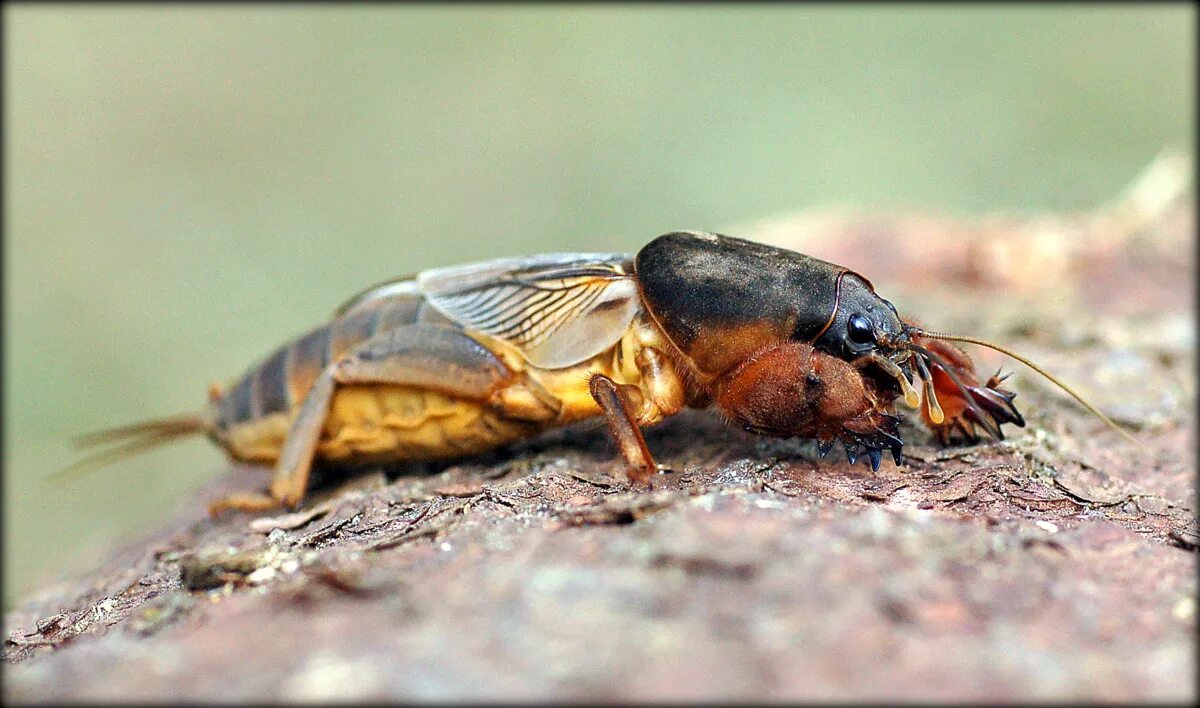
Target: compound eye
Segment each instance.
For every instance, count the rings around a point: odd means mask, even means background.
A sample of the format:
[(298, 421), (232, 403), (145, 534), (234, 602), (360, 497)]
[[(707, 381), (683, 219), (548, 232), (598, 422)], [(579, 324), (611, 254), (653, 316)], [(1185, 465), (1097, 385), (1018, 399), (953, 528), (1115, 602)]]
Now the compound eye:
[(875, 343), (875, 336), (874, 329), (870, 320), (864, 316), (856, 313), (850, 316), (847, 323), (847, 335), (850, 341), (861, 344)]

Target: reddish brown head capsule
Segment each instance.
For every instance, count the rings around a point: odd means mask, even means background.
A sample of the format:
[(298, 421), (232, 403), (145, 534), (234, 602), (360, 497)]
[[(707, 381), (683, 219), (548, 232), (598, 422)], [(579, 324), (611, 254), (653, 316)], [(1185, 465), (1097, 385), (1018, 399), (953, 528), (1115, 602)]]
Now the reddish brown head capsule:
[(634, 263), (646, 310), (712, 392), (719, 410), (746, 428), (764, 434), (843, 440), (851, 454), (888, 448), (898, 457), (900, 446), (896, 418), (888, 413), (904, 386), (878, 359), (887, 357), (894, 371), (903, 371), (910, 352), (897, 346), (908, 338), (894, 307), (876, 294), (868, 280), (844, 267), (791, 251), (721, 235), (680, 232), (659, 237), (640, 250)]
[(889, 448), (899, 461), (898, 419), (890, 413), (895, 400), (902, 395), (908, 405), (922, 408), (922, 419), (945, 444), (955, 437), (976, 442), (979, 431), (1002, 440), (1002, 423), (1025, 424), (999, 374), (980, 383), (969, 356), (950, 342), (968, 342), (992, 348), (1023, 362), (1065, 390), (1113, 428), (1132, 438), (1060, 381), (1014, 351), (976, 338), (929, 332), (902, 320), (892, 304), (876, 294), (869, 280), (845, 268), (803, 254), (715, 234), (678, 231), (655, 239), (638, 253), (635, 265), (644, 306), (722, 412), (748, 429), (759, 433), (817, 438), (825, 451), (833, 438), (841, 439), (851, 460), (864, 450), (877, 468), (880, 448)]
[(731, 364), (769, 342), (793, 341), (814, 344), (827, 353), (849, 361), (871, 351), (882, 341), (902, 338), (904, 329), (893, 305), (878, 296), (865, 278), (841, 266), (795, 252), (737, 238), (705, 233), (677, 232), (658, 237), (641, 249), (636, 256), (635, 268), (645, 306), (672, 341), (706, 374), (720, 374)]

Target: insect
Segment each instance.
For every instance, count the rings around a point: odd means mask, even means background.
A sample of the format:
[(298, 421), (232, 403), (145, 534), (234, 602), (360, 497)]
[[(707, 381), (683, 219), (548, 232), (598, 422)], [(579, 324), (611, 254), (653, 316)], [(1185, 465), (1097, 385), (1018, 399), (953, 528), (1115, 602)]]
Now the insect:
[(435, 269), (376, 285), (343, 304), (329, 321), (275, 350), (226, 388), (212, 387), (208, 407), (198, 413), (101, 431), (82, 438), (84, 445), (116, 444), (80, 462), (111, 460), (194, 434), (206, 434), (236, 460), (274, 465), (274, 475), (266, 491), (236, 493), (212, 504), (210, 512), (296, 507), (304, 499), (313, 465), (446, 458), (477, 453), (586, 418), (603, 415), (632, 482), (649, 485), (658, 469), (640, 430), (684, 409), (714, 407), (729, 421), (757, 434), (816, 439), (822, 457), (839, 441), (852, 464), (863, 454), (876, 471), (886, 450), (901, 465), (903, 444), (893, 404), (903, 399), (943, 443), (1003, 437), (1002, 424), (1026, 425), (999, 373), (981, 382), (957, 341), (992, 347), (1036, 369), (1116, 429), (1116, 425), (1059, 381), (1013, 351), (975, 338), (929, 332), (908, 321), (859, 273), (813, 257), (737, 238), (702, 232), (673, 232), (655, 238), (635, 254), (556, 254)]

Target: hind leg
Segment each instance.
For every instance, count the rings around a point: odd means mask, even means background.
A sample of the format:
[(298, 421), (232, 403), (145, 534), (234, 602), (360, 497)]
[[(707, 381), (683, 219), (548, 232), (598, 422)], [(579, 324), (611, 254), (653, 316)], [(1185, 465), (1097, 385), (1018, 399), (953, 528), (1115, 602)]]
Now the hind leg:
[(258, 492), (236, 492), (225, 496), (209, 504), (207, 508), (208, 514), (214, 517), (228, 510), (243, 511), (253, 513), (271, 510), (280, 507), (280, 502), (269, 494)]
[(307, 393), (289, 429), (267, 493), (243, 493), (230, 495), (210, 505), (210, 514), (228, 509), (260, 511), (280, 506), (294, 508), (301, 502), (307, 489), (315, 451), (322, 434), (333, 398), (339, 386), (354, 384), (398, 384), (439, 391), (455, 397), (501, 407), (507, 415), (530, 420), (549, 419), (557, 414), (556, 402), (547, 394), (528, 385), (485, 347), (456, 329), (429, 325), (410, 325), (391, 330), (362, 344), (324, 370)]

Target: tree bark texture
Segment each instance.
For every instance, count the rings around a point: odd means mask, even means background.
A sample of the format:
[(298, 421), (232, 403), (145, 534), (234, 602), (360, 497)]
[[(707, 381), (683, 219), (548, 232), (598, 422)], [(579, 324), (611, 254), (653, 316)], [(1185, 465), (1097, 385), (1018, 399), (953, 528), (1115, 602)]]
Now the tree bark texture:
[(1060, 375), (1148, 444), (1133, 446), (1020, 364), (971, 348), (980, 367), (1004, 364), (1029, 424), (1002, 441), (942, 449), (908, 412), (905, 466), (870, 467), (817, 456), (814, 442), (755, 438), (704, 412), (686, 412), (648, 431), (649, 446), (668, 468), (651, 493), (627, 484), (601, 424), (582, 425), (442, 468), (367, 473), (317, 490), (299, 512), (205, 518), (203, 504), (228, 490), (260, 488), (267, 476), (245, 468), (198, 494), (192, 513), (101, 561), (95, 571), (43, 590), (7, 614), (3, 698), (13, 702), (82, 699), (296, 700), (581, 698), (588, 699), (1195, 699), (1196, 545), (1193, 204), (1177, 158), (1164, 158), (1117, 200), (1087, 214), (975, 217), (808, 213), (728, 230), (851, 266), (868, 276), (901, 310), (932, 329), (974, 334), (1011, 345)]

